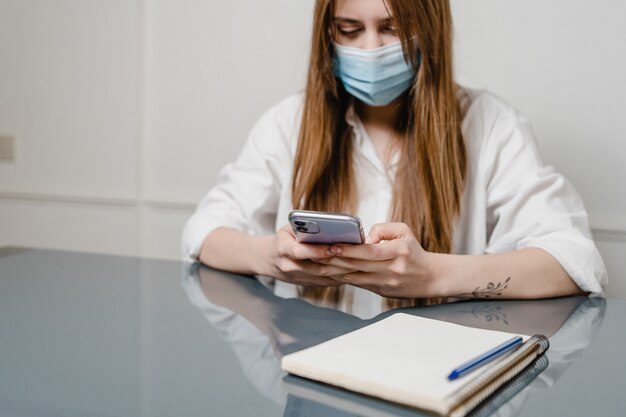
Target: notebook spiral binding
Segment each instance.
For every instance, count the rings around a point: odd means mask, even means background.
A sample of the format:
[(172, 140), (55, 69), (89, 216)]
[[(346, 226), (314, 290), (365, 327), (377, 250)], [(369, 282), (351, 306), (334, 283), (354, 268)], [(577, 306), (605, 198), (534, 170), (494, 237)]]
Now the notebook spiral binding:
[(523, 371), (506, 384), (495, 391), (492, 395), (487, 398), (467, 415), (469, 417), (487, 417), (491, 415), (501, 406), (507, 402), (527, 386), (542, 372), (546, 369), (549, 364), (548, 359), (546, 355), (542, 355), (534, 361)]
[(487, 370), (468, 385), (462, 388), (451, 396), (451, 406), (449, 414), (452, 417), (459, 417), (464, 416), (477, 406), (484, 400), (495, 392), (499, 388), (517, 375), (537, 358), (543, 354), (549, 347), (549, 341), (544, 335), (534, 335), (517, 349), (493, 367)]

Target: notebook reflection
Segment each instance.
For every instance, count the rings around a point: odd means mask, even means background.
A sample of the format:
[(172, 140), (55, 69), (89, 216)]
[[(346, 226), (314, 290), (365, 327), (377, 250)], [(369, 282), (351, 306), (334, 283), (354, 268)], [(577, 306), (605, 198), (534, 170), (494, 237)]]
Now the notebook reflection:
[(547, 300), (517, 301), (470, 301), (386, 311), (370, 319), (363, 319), (331, 307), (317, 306), (301, 299), (284, 299), (273, 294), (272, 290), (254, 278), (217, 271), (203, 266), (192, 265), (183, 280), (183, 286), (191, 302), (198, 308), (224, 339), (229, 342), (250, 382), (267, 397), (285, 407), (284, 415), (319, 416), (416, 416), (428, 414), (292, 376), (287, 376), (280, 370), (280, 358), (284, 355), (303, 349), (365, 326), (400, 311), (407, 313), (469, 326), (522, 334), (542, 334), (549, 336), (551, 346), (543, 361), (537, 361), (517, 378), (499, 390), (471, 413), (476, 416), (512, 416), (517, 414), (533, 391), (552, 387), (575, 360), (580, 357), (603, 319), (606, 307), (605, 301), (580, 297), (571, 297)]

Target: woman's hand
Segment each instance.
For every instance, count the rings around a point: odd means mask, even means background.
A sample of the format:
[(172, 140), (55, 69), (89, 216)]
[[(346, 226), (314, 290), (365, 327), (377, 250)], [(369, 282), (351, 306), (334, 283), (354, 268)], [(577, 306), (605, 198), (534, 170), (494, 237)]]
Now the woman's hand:
[(321, 258), (316, 261), (320, 264), (357, 271), (343, 274), (333, 274), (332, 278), (342, 284), (350, 284), (367, 289), (386, 297), (403, 298), (412, 298), (438, 296), (439, 294), (432, 270), (431, 254), (423, 249), (408, 226), (403, 223), (384, 223), (373, 226), (364, 245), (335, 244), (330, 247), (330, 251), (334, 256)]
[(406, 224), (398, 223), (387, 223), (374, 226), (364, 245), (335, 244), (331, 246), (321, 245), (299, 244), (289, 226), (284, 227), (274, 236), (251, 236), (234, 229), (219, 228), (210, 233), (204, 241), (199, 257), (202, 262), (212, 267), (243, 274), (260, 274), (301, 285), (336, 286), (348, 283), (365, 288), (384, 296), (402, 298), (440, 297), (509, 298), (544, 298), (583, 293), (554, 256), (542, 249), (530, 247), (509, 252), (483, 255), (457, 255), (427, 252), (420, 245)]
[(336, 277), (354, 272), (355, 269), (312, 261), (312, 259), (318, 260), (332, 258), (333, 254), (329, 250), (329, 245), (317, 244), (306, 244), (298, 243), (291, 227), (286, 225), (278, 231), (276, 235), (272, 237), (272, 242), (269, 248), (270, 252), (270, 270), (264, 273), (277, 279), (299, 285), (308, 286), (339, 286), (344, 284)]

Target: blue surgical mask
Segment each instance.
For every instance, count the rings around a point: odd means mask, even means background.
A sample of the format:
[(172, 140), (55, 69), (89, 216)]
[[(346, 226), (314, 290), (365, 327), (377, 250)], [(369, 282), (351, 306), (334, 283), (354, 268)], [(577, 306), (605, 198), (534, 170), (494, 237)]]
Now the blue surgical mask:
[[(352, 95), (367, 104), (373, 106), (383, 106), (389, 104), (407, 90), (414, 80), (415, 73), (411, 64), (405, 61), (401, 43), (398, 42), (372, 50), (367, 50), (339, 45), (335, 43), (334, 72), (336, 76), (340, 78), (346, 90)], [(420, 58), (418, 50), (418, 64)]]

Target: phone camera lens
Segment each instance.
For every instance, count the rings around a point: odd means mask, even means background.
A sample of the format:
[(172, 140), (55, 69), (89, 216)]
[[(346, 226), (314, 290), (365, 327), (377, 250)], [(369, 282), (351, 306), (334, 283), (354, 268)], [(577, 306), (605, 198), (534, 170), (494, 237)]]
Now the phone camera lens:
[(302, 221), (297, 220), (297, 221), (294, 222), (296, 226), (305, 226), (306, 223)]
[(308, 230), (307, 228), (302, 226), (299, 226), (295, 229), (300, 232), (306, 233)]

